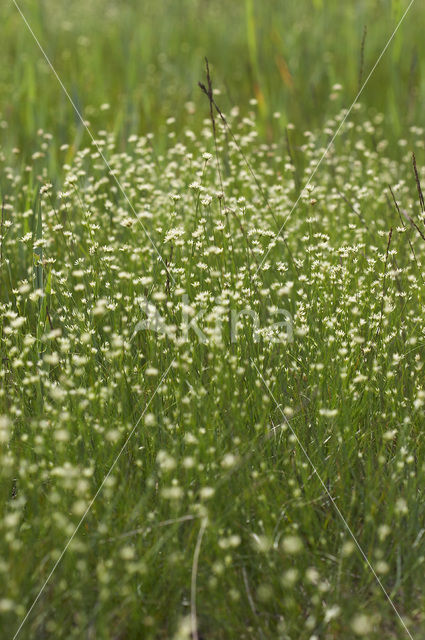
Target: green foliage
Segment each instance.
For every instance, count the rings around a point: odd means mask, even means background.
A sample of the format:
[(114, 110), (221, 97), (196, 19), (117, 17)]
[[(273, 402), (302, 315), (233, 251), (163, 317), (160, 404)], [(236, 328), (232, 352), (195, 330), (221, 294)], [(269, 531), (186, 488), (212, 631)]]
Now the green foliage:
[[(88, 136), (12, 4), (1, 5), (3, 63), (0, 68), (0, 194), (2, 199), (0, 285), (0, 640), (13, 637), (46, 579), (50, 578), (17, 637), (24, 639), (188, 639), (223, 640), (259, 638), (401, 638), (406, 633), (330, 498), (334, 500), (414, 638), (424, 635), (424, 408), (424, 222), (410, 155), (415, 151), (419, 183), (425, 184), (421, 19), (425, 9), (415, 5), (312, 181), (304, 188), (357, 91), (406, 7), (404, 2), (321, 2), (163, 0), (159, 2), (78, 0), (69, 3), (32, 0), (21, 7), (83, 117), (89, 120), (95, 141)], [(204, 78), (204, 55), (210, 59), (216, 99), (230, 127), (217, 116), (214, 141), (207, 100), (196, 84)], [(162, 326), (146, 326), (148, 303), (159, 310)], [(290, 328), (276, 326), (278, 310), (290, 314)], [(195, 318), (207, 341), (183, 324)], [(76, 529), (76, 534), (53, 574), (48, 576)], [(363, 71), (360, 66), (364, 24), (367, 28)]]
[[(273, 119), (274, 111), (282, 112), (285, 123), (292, 122), (304, 128), (321, 127), (328, 113), (332, 85), (343, 84), (342, 103), (348, 107), (357, 93), (361, 44), (364, 26), (368, 29), (365, 47), (364, 74), (370, 70), (402, 15), (407, 3), (361, 0), (351, 3), (329, 0), (325, 3), (296, 2), (276, 0), (235, 2), (190, 0), (149, 2), (104, 0), (75, 0), (71, 3), (33, 0), (21, 4), (31, 26), (75, 102), (95, 128), (114, 131), (124, 142), (130, 133), (164, 132), (164, 120), (173, 114), (181, 127), (186, 124), (199, 130), (199, 121), (190, 116), (185, 105), (189, 102), (205, 106), (196, 82), (202, 78), (204, 56), (208, 57), (213, 67), (215, 84), (222, 92), (222, 106), (226, 111), (236, 104), (242, 107), (253, 97), (261, 101), (259, 128), (271, 140), (282, 134)], [(58, 143), (80, 145), (82, 133), (81, 125), (12, 2), (5, 2), (0, 10), (3, 58), (0, 73), (0, 111), (9, 128), (3, 132), (4, 142), (9, 148), (19, 146), (31, 154), (37, 129), (42, 128), (54, 134)], [(424, 41), (422, 37), (423, 7), (415, 3), (364, 93), (363, 102), (388, 114), (387, 124), (391, 142), (401, 136), (406, 125), (417, 124), (423, 112), (425, 91), (423, 79)], [(99, 110), (102, 104), (110, 104), (109, 110)]]

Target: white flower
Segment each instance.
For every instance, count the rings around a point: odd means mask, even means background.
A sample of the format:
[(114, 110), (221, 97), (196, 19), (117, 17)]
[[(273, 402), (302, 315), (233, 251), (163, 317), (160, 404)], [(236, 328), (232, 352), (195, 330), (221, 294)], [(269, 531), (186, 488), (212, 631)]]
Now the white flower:
[(365, 614), (358, 614), (351, 620), (351, 627), (355, 634), (361, 636), (365, 636), (372, 632), (373, 626), (372, 622), (371, 617)]
[(282, 540), (281, 544), (283, 551), (291, 555), (297, 554), (301, 551), (303, 547), (302, 540), (298, 536), (294, 535), (288, 535)]

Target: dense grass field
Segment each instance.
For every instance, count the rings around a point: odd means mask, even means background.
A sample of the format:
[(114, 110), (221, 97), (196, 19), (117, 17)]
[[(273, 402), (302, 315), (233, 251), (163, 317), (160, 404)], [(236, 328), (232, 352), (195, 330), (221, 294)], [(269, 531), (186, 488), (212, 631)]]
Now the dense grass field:
[(274, 639), (285, 640), (425, 638), (425, 322), (425, 141), (424, 6), (414, 2), (369, 80), (370, 73), (408, 7), (408, 1), (270, 0), (99, 1), (5, 0), (0, 9), (2, 63), (0, 67), (0, 639), (193, 640)]

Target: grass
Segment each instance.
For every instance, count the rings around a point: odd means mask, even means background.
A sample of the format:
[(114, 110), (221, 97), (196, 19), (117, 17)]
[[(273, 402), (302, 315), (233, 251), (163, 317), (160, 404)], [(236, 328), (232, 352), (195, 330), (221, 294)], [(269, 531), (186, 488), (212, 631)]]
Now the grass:
[[(424, 634), (424, 335), (424, 210), (420, 195), (425, 176), (424, 161), (421, 6), (415, 5), (307, 190), (303, 188), (361, 84), (407, 5), (398, 2), (314, 3), (195, 2), (125, 3), (73, 2), (29, 2), (21, 7), (94, 134), (94, 144), (78, 121), (12, 4), (1, 7), (5, 64), (0, 69), (1, 110), (0, 418), (0, 486), (2, 510), (0, 553), (0, 638), (13, 638), (46, 579), (50, 578), (18, 634), (20, 638), (178, 639), (284, 638), (400, 638)], [(200, 92), (205, 54), (209, 57), (217, 102), (229, 126), (216, 114), (214, 135), (207, 98)], [(380, 581), (380, 586), (356, 545), (354, 536)], [(78, 525), (78, 530), (64, 556), (60, 555)], [(281, 235), (279, 230), (297, 201)]]

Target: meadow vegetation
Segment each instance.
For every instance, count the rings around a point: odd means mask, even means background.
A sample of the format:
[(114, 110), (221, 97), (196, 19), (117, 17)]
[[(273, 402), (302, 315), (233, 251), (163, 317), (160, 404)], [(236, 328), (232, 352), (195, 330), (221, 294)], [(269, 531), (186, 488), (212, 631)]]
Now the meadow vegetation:
[[(425, 241), (423, 83), (419, 4), (413, 7), (357, 104), (344, 122), (353, 99), (408, 4), (397, 2), (264, 2), (102, 2), (26, 2), (20, 6), (93, 134), (83, 127), (12, 2), (1, 7), (5, 64), (0, 69), (0, 192), (2, 205), (0, 241), (0, 490), (2, 510), (0, 548), (0, 638), (26, 638), (224, 640), (236, 638), (326, 639), (422, 637), (425, 630), (424, 375)], [(196, 83), (206, 81), (204, 55), (209, 57), (219, 112), (211, 122), (209, 102)], [(147, 300), (161, 315), (161, 331), (145, 325)], [(274, 325), (279, 310), (292, 319), (290, 329)], [(184, 327), (183, 319), (195, 320), (207, 339)], [(237, 339), (231, 339), (231, 316), (240, 312)], [(315, 170), (336, 130), (342, 129), (320, 166)], [(21, 622), (45, 583), (44, 589), (22, 627)]]

